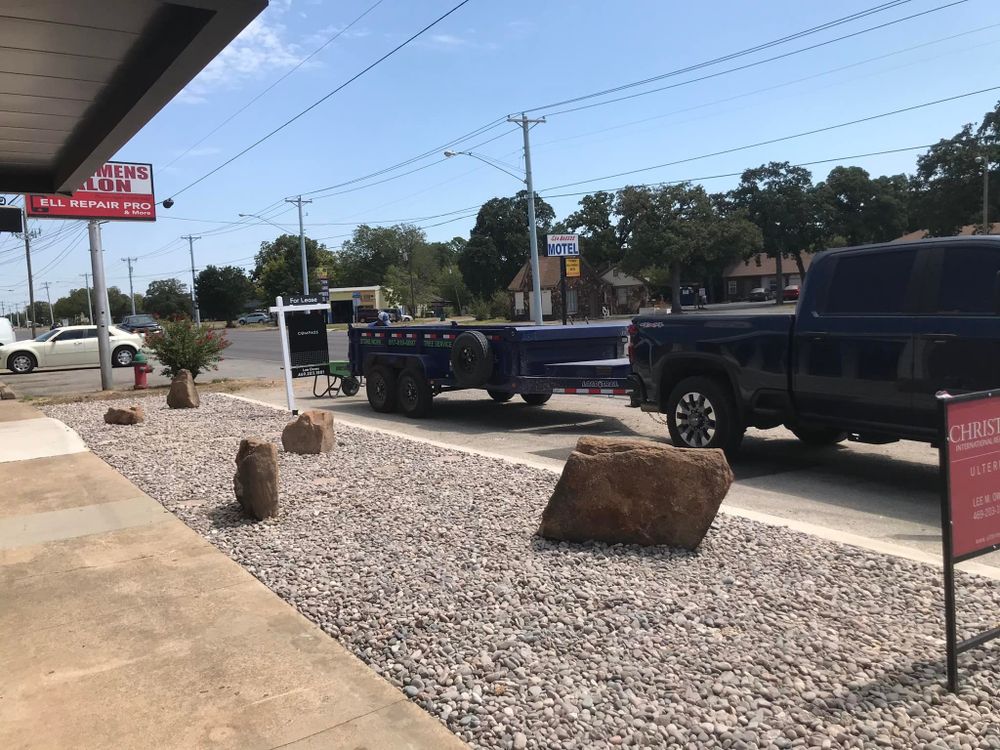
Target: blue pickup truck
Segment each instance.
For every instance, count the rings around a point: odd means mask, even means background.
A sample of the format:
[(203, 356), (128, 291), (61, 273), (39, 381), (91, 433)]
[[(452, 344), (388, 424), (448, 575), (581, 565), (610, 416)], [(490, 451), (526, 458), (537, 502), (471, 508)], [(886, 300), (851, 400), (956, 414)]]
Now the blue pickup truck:
[(602, 323), (566, 326), (500, 325), (464, 326), (455, 325), (363, 327), (350, 327), (348, 331), (350, 372), (356, 378), (365, 377), (367, 398), (372, 408), (379, 412), (398, 412), (415, 419), (429, 414), (434, 396), (447, 390), (474, 389), (484, 390), (494, 401), (505, 402), (518, 395), (529, 405), (543, 405), (555, 393), (618, 396), (628, 396), (633, 390), (631, 367), (625, 353), (628, 340), (627, 325)]
[(944, 389), (954, 394), (1000, 387), (1000, 237), (958, 237), (837, 249), (821, 253), (813, 260), (794, 314), (642, 316), (632, 321), (629, 349), (637, 386), (635, 398), (643, 410), (664, 413), (674, 445), (736, 451), (747, 427), (771, 428), (786, 424), (802, 441), (820, 445), (851, 439), (875, 444), (905, 439), (936, 443), (940, 429), (936, 392)]

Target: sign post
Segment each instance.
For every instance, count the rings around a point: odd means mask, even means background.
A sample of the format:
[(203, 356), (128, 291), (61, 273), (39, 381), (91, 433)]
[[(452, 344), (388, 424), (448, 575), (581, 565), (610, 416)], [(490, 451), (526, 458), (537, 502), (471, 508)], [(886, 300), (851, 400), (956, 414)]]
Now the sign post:
[(941, 415), (942, 434), (938, 443), (941, 479), (941, 505), (948, 690), (954, 693), (958, 690), (958, 655), (984, 644), (1000, 635), (1000, 628), (993, 628), (961, 642), (957, 640), (954, 566), (959, 563), (1000, 549), (1000, 390), (976, 392), (953, 396), (945, 392), (938, 393)]
[[(285, 305), (282, 296), (276, 298), (274, 307), (269, 308), (270, 312), (276, 313), (281, 341), (288, 409), (294, 415), (298, 414), (291, 379), (327, 373), (329, 361), (328, 342), (325, 323), (325, 313), (329, 308), (329, 304), (320, 302), (320, 295), (299, 295), (289, 297), (290, 305)], [(285, 314), (300, 313), (286, 321)]]
[(560, 291), (562, 302), (562, 324), (567, 325), (567, 293), (566, 289), (567, 267), (567, 258), (571, 257), (576, 258), (580, 255), (579, 248), (579, 236), (575, 234), (549, 234), (547, 238), (547, 256), (560, 258)]

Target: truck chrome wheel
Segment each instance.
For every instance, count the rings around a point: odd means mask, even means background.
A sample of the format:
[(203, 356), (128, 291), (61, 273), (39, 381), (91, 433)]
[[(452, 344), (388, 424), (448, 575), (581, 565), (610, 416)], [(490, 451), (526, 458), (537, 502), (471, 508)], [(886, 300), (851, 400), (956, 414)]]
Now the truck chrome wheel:
[(717, 428), (715, 410), (711, 402), (701, 393), (690, 392), (683, 395), (676, 407), (675, 416), (677, 427), (684, 442), (687, 446), (697, 448), (704, 447), (711, 443)]

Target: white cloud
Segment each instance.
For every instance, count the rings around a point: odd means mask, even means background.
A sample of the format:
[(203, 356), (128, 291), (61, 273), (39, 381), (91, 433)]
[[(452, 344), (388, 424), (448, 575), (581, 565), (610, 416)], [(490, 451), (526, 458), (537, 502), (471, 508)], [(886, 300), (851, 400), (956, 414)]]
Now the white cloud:
[(455, 34), (441, 33), (429, 35), (421, 40), (422, 46), (446, 50), (455, 50), (464, 48), (494, 50), (500, 46), (493, 41), (485, 42), (477, 39), (475, 29), (465, 29), (461, 36)]

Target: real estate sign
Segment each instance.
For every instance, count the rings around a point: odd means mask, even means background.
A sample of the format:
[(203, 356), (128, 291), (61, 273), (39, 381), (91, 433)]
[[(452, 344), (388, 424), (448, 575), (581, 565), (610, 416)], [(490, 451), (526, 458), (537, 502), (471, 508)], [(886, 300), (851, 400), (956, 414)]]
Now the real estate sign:
[(94, 175), (87, 179), (81, 187), (70, 195), (29, 194), (25, 196), (25, 208), (28, 217), (35, 218), (123, 220), (138, 221), (154, 221), (156, 217), (152, 165), (145, 163), (106, 162)]

